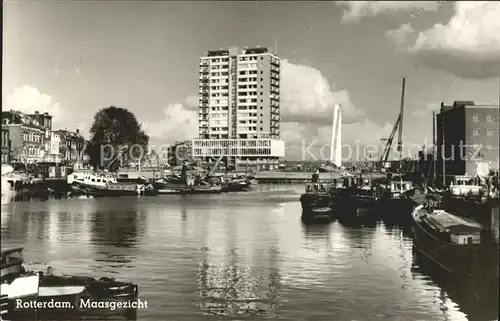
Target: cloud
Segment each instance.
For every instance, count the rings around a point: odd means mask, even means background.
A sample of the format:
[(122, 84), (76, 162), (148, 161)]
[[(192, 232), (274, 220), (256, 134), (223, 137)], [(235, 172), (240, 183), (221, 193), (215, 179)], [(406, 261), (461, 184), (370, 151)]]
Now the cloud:
[(438, 111), (440, 107), (440, 103), (435, 102), (431, 102), (424, 106), (425, 107), (411, 112), (411, 115), (416, 116), (428, 116), (434, 111)]
[(454, 3), (455, 13), (447, 24), (436, 23), (433, 27), (416, 34), (411, 27), (402, 27), (395, 31), (389, 31), (386, 35), (392, 40), (397, 33), (401, 38), (414, 36), (416, 40), (409, 45), (396, 41), (399, 49), (412, 56), (417, 62), (422, 63), (431, 68), (436, 68), (457, 76), (465, 78), (486, 79), (500, 76), (500, 2), (465, 2), (458, 1)]
[(177, 141), (182, 141), (197, 138), (198, 134), (198, 112), (187, 107), (188, 104), (175, 103), (169, 105), (163, 109), (162, 113), (157, 121), (145, 123), (143, 125), (144, 130), (150, 137), (150, 146), (154, 145), (158, 146), (175, 143)]
[(1, 109), (6, 110), (17, 110), (26, 113), (33, 113), (36, 111), (43, 113), (47, 112), (54, 117), (54, 121), (58, 120), (62, 115), (63, 113), (59, 102), (54, 102), (52, 95), (42, 93), (37, 89), (27, 85), (15, 88), (13, 93), (12, 93), (7, 96), (5, 106)]
[(413, 28), (410, 24), (403, 24), (399, 28), (394, 30), (390, 30), (386, 32), (386, 35), (389, 39), (393, 43), (398, 46), (404, 46), (408, 41), (408, 37), (416, 31)]
[(357, 21), (364, 17), (401, 12), (410, 12), (433, 11), (437, 11), (439, 4), (437, 1), (335, 1), (336, 4), (344, 8), (342, 20), (344, 22), (350, 22)]
[(198, 97), (194, 95), (190, 95), (192, 96), (188, 96), (185, 101), (185, 105), (186, 109), (193, 110), (197, 110), (198, 108)]
[[(325, 160), (329, 157), (332, 132), (332, 126), (313, 127), (309, 124), (290, 122), (286, 122), (281, 125), (281, 137), (286, 143), (286, 159), (310, 159)], [(343, 157), (348, 157), (348, 150), (350, 149), (352, 154), (350, 158), (363, 158), (365, 154), (362, 149), (368, 145), (375, 149), (379, 149), (383, 147), (381, 139), (389, 136), (393, 126), (393, 124), (386, 123), (383, 127), (369, 120), (363, 121), (365, 122), (342, 124), (342, 135)], [(356, 148), (361, 148), (356, 152)], [(304, 151), (309, 149), (309, 153)]]
[(5, 100), (5, 105), (1, 107), (4, 110), (15, 110), (30, 114), (34, 114), (37, 110), (40, 114), (46, 112), (53, 116), (52, 121), (52, 126), (53, 130), (62, 129), (74, 130), (79, 129), (82, 134), (87, 135), (90, 128), (89, 117), (88, 115), (84, 113), (75, 115), (74, 113), (66, 111), (59, 102), (54, 99), (50, 94), (40, 92), (37, 88), (25, 84), (24, 86), (15, 88), (13, 92), (8, 95)]
[(319, 70), (308, 66), (297, 64), (293, 64), (283, 59), (281, 67), (281, 100), (280, 105), (282, 122), (289, 122), (312, 123), (318, 125), (332, 125), (333, 109), (336, 104), (341, 104), (343, 115), (342, 120), (346, 123), (355, 122), (364, 119), (365, 115), (364, 111), (357, 109), (350, 99), (348, 91), (344, 89), (335, 91), (331, 88), (329, 80), (323, 76)]

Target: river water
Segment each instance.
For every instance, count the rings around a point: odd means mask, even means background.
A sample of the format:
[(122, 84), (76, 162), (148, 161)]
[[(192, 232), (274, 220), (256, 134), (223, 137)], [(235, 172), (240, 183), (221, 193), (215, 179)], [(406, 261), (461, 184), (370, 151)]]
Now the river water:
[(25, 248), (25, 258), (28, 264), (51, 265), (58, 273), (96, 276), (109, 276), (139, 284), (140, 299), (147, 302), (147, 308), (138, 311), (138, 320), (257, 320), (276, 319), (301, 321), (402, 320), (496, 320), (497, 300), (480, 300), (476, 291), (460, 285), (448, 290), (446, 281), (440, 286), (435, 276), (424, 273), (412, 253), (412, 239), (397, 228), (386, 227), (383, 223), (371, 228), (347, 227), (336, 221), (327, 226), (305, 227), (300, 222), (301, 208), (298, 200), (303, 187), (291, 185), (281, 186), (257, 185), (248, 193), (180, 196), (168, 195), (144, 198), (69, 199), (10, 203), (2, 206), (1, 227), (2, 249), (19, 245)]

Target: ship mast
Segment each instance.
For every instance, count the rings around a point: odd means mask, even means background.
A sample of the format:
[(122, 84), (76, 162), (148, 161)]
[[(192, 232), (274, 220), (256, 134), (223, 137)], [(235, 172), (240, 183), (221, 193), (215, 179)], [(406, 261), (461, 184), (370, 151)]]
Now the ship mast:
[(400, 117), (398, 137), (398, 144), (397, 149), (399, 153), (400, 163), (399, 169), (400, 167), (400, 174), (402, 170), (402, 168), (401, 163), (402, 165), (403, 147), (403, 140), (402, 142), (403, 136), (402, 138), (403, 130), (403, 122), (404, 108), (405, 90), (406, 78), (403, 78), (402, 85), (402, 89), (400, 105)]

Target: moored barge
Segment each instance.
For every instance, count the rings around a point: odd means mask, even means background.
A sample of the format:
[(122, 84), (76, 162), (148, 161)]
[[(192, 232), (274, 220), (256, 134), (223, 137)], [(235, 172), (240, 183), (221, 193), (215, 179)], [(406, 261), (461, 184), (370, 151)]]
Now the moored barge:
[(484, 229), (482, 225), (473, 220), (451, 214), (444, 210), (434, 208), (431, 202), (417, 206), (412, 213), (414, 224), (412, 228), (415, 249), (423, 254), (436, 263), (446, 271), (453, 274), (462, 275), (470, 275), (474, 273), (478, 267), (482, 267), (498, 265), (498, 247), (484, 236)]
[[(138, 295), (138, 288), (136, 284), (116, 281), (110, 278), (103, 277), (98, 280), (90, 277), (64, 276), (53, 275), (50, 266), (46, 274), (42, 272), (27, 271), (23, 265), (22, 247), (1, 252), (1, 318), (7, 320), (72, 320), (87, 317), (120, 317), (128, 319), (135, 319), (136, 315)], [(109, 309), (112, 305), (116, 309)]]

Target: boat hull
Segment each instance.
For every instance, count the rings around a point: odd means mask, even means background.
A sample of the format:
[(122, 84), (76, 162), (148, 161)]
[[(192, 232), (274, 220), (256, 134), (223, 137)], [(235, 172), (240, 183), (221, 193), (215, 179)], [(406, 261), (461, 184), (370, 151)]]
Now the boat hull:
[(326, 224), (332, 222), (334, 218), (333, 211), (334, 210), (330, 207), (320, 207), (316, 208), (311, 208), (307, 210), (303, 210), (302, 213), (301, 217), (301, 221), (306, 224)]
[(121, 282), (117, 282), (112, 279), (103, 278), (99, 280), (83, 277), (45, 276), (41, 273), (37, 287), (37, 294), (30, 296), (17, 296), (10, 295), (7, 299), (7, 313), (1, 317), (10, 320), (27, 320), (36, 314), (36, 320), (72, 320), (93, 317), (122, 317), (133, 320), (136, 316), (138, 297), (138, 290), (136, 284)]
[(139, 195), (148, 196), (153, 196), (158, 194), (154, 188), (148, 188), (138, 191), (136, 184), (132, 184), (122, 183), (114, 184), (109, 187), (92, 186), (75, 181), (71, 184), (72, 190), (75, 194), (79, 194), (90, 195), (96, 197), (108, 197), (131, 196), (135, 196)]
[(380, 200), (380, 210), (381, 216), (385, 224), (392, 225), (396, 225), (408, 228), (412, 226), (413, 222), (411, 215), (412, 211), (415, 207), (415, 203), (409, 199), (402, 197), (397, 198), (389, 198)]
[(363, 223), (375, 223), (380, 219), (379, 214), (377, 201), (376, 197), (367, 195), (348, 195), (348, 194), (340, 197), (336, 205), (336, 209), (338, 213), (339, 219), (343, 221), (349, 221)]
[(479, 270), (498, 264), (498, 248), (494, 249), (490, 244), (456, 244), (443, 241), (439, 239), (426, 230), (422, 223), (421, 217), (425, 214), (419, 205), (414, 211), (412, 215), (414, 223), (412, 229), (414, 248), (431, 260), (447, 272), (458, 275), (468, 276), (482, 272)]
[(8, 300), (8, 306), (9, 312), (5, 317), (6, 320), (31, 320), (36, 314), (36, 320), (70, 320), (85, 319), (89, 317), (122, 317), (126, 319), (135, 319), (137, 314), (137, 309), (134, 302), (137, 302), (137, 297), (120, 298), (120, 299), (115, 298), (97, 299), (84, 298), (77, 294), (72, 295), (44, 297), (36, 296), (38, 297), (23, 298)]
[(198, 188), (194, 187), (192, 188), (188, 187), (184, 187), (182, 188), (169, 188), (159, 189), (158, 192), (160, 194), (184, 195), (199, 194), (219, 194), (223, 191), (220, 187), (214, 188)]
[(250, 184), (245, 182), (246, 183), (240, 182), (236, 182), (238, 183), (229, 183), (223, 184), (221, 191), (224, 192), (239, 192), (248, 191), (249, 187)]

